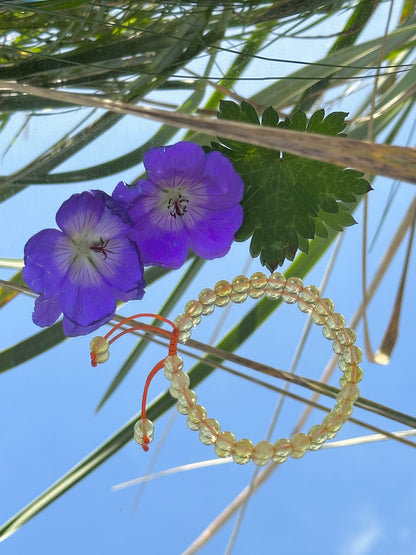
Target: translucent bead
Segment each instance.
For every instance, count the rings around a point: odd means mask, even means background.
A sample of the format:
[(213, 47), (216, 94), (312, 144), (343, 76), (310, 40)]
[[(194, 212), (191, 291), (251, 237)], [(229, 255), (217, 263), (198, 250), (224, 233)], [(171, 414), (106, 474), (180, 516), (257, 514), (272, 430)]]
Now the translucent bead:
[(174, 321), (175, 326), (179, 329), (180, 332), (187, 332), (191, 330), (193, 326), (193, 324), (192, 319), (190, 315), (185, 313), (182, 313), (178, 315)]
[[(142, 445), (146, 443), (150, 443), (153, 439), (154, 435), (154, 426), (152, 421), (148, 419), (140, 419), (135, 423), (134, 430), (134, 438), (136, 442), (140, 445)], [(148, 442), (144, 441), (144, 437), (146, 437), (150, 440)]]
[(335, 331), (339, 331), (344, 327), (345, 323), (345, 319), (343, 315), (339, 313), (334, 313), (327, 317), (326, 324), (326, 326), (330, 329)]
[(310, 444), (310, 440), (307, 434), (301, 433), (296, 433), (291, 439), (292, 446), (293, 450), (291, 454), (291, 457), (296, 459), (300, 458), (304, 455)]
[(214, 449), (217, 455), (222, 458), (225, 458), (230, 456), (235, 447), (236, 441), (235, 435), (232, 432), (227, 431), (221, 432), (218, 436)]
[(216, 301), (216, 306), (222, 307), (227, 305), (230, 301), (230, 296), (232, 292), (232, 286), (228, 281), (222, 280), (215, 285), (214, 290), (217, 296)]
[(300, 295), (303, 301), (313, 306), (316, 304), (317, 300), (319, 300), (320, 296), (320, 292), (318, 288), (316, 286), (312, 285), (308, 285), (301, 291)]
[(301, 279), (297, 277), (291, 277), (287, 279), (285, 288), (282, 294), (282, 300), (288, 304), (292, 304), (297, 302), (301, 291), (303, 288), (303, 283)]
[(178, 341), (182, 343), (186, 343), (186, 342), (191, 336), (191, 330), (188, 331), (180, 332), (178, 336)]
[(281, 296), (282, 292), (284, 289), (286, 282), (286, 277), (281, 273), (277, 272), (273, 273), (269, 276), (265, 291), (265, 295), (272, 300), (278, 300)]
[[(341, 344), (337, 341), (333, 341), (332, 346), (333, 350), (336, 354), (341, 355), (343, 354), (346, 348), (346, 346)], [(325, 326), (324, 326), (323, 330), (327, 327)], [(332, 330), (331, 331), (333, 334)]]
[(103, 363), (107, 361), (110, 355), (109, 347), (109, 343), (107, 339), (101, 336), (96, 336), (91, 340), (90, 345), (90, 350), (95, 356), (95, 363)]
[(343, 361), (348, 364), (357, 365), (362, 361), (363, 355), (362, 351), (359, 347), (352, 345), (354, 346), (351, 346), (347, 347), (342, 356)]
[(264, 295), (267, 284), (267, 278), (265, 274), (261, 272), (256, 272), (251, 276), (250, 281), (250, 288), (248, 293), (251, 298), (258, 299)]
[(342, 358), (341, 357), (338, 361), (338, 365), (341, 371), (344, 372), (352, 368), (353, 365), (347, 362)]
[(343, 388), (338, 394), (336, 398), (336, 402), (341, 402), (345, 400), (349, 400), (353, 402), (357, 400), (360, 394), (360, 391), (357, 385), (353, 384), (348, 384), (343, 387)]
[(300, 293), (300, 297), (298, 300), (298, 307), (302, 312), (307, 313), (311, 313), (314, 308), (316, 303), (319, 299), (320, 293), (318, 288), (312, 285), (307, 285)]
[(182, 370), (183, 366), (183, 360), (177, 355), (170, 355), (165, 358), (164, 364), (164, 373), (167, 379), (171, 380), (173, 374)]
[(312, 451), (315, 451), (321, 448), (323, 444), (326, 440), (328, 436), (327, 431), (322, 425), (316, 425), (312, 426), (308, 433), (308, 435), (310, 442), (308, 449)]
[(329, 326), (324, 325), (322, 329), (322, 333), (325, 338), (329, 340), (333, 340), (336, 336), (336, 331), (328, 327)]
[(335, 405), (334, 409), (341, 415), (344, 422), (349, 418), (353, 411), (353, 404), (352, 402), (348, 400), (344, 400), (343, 402), (337, 402)]
[(279, 439), (274, 443), (273, 448), (273, 454), (272, 458), (273, 462), (278, 463), (284, 463), (291, 454), (293, 450), (292, 445), (290, 441), (286, 439)]
[(180, 392), (177, 398), (177, 410), (182, 414), (187, 415), (190, 409), (196, 405), (197, 397), (196, 393), (192, 390), (187, 388)]
[(202, 443), (206, 445), (210, 445), (216, 442), (218, 436), (221, 431), (220, 423), (215, 419), (210, 418), (203, 422), (199, 430), (199, 438)]
[(342, 345), (352, 345), (355, 343), (356, 339), (356, 335), (354, 330), (350, 328), (344, 328), (340, 330), (339, 330), (336, 335), (338, 343)]
[(362, 369), (358, 366), (353, 365), (349, 369), (345, 371), (343, 376), (345, 379), (346, 383), (348, 383), (355, 384), (360, 382), (363, 378), (363, 373)]
[(250, 288), (250, 280), (246, 276), (240, 275), (233, 279), (232, 284), (232, 292), (230, 296), (231, 300), (235, 303), (241, 303), (245, 301), (248, 296), (248, 292)]
[(170, 395), (175, 398), (178, 398), (179, 394), (185, 389), (188, 388), (190, 381), (188, 374), (183, 372), (177, 372), (172, 375), (169, 391)]
[(188, 302), (187, 302), (185, 306), (185, 313), (189, 315), (192, 319), (192, 323), (194, 327), (198, 325), (200, 323), (201, 319), (202, 312), (203, 306), (201, 302), (196, 300), (192, 300)]
[(201, 291), (198, 297), (199, 301), (203, 304), (202, 313), (204, 315), (210, 315), (214, 311), (215, 307), (216, 297), (217, 299), (216, 293), (212, 289), (206, 288)]
[(338, 432), (341, 428), (344, 422), (343, 423), (342, 415), (337, 412), (333, 409), (323, 420), (322, 424), (328, 432), (328, 437), (333, 432)]
[(317, 314), (325, 316), (330, 314), (333, 313), (335, 307), (333, 302), (331, 299), (327, 298), (323, 298), (318, 302), (316, 303), (316, 307), (315, 309), (317, 313)]
[(253, 463), (259, 466), (263, 466), (269, 463), (273, 454), (273, 448), (272, 444), (268, 441), (260, 441), (255, 447), (252, 455), (252, 459)]
[(194, 431), (199, 430), (203, 422), (205, 421), (207, 413), (205, 408), (201, 405), (196, 405), (189, 410), (187, 419), (186, 423), (189, 428)]
[(243, 439), (236, 442), (234, 449), (232, 453), (233, 460), (238, 464), (244, 464), (248, 463), (251, 457), (254, 450), (254, 444), (248, 439)]

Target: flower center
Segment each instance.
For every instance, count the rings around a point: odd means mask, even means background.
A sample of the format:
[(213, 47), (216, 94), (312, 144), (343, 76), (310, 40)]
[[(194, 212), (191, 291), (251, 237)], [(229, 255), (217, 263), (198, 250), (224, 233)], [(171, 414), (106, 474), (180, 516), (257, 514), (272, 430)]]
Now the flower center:
[(170, 197), (168, 201), (167, 207), (171, 216), (176, 219), (177, 216), (183, 217), (183, 216), (188, 210), (188, 205), (190, 201), (185, 197), (181, 194), (179, 194), (175, 197)]
[(99, 243), (97, 243), (89, 247), (94, 252), (103, 254), (105, 260), (107, 259), (108, 255), (108, 253), (114, 252), (107, 248), (108, 242), (109, 244), (109, 239), (108, 239), (104, 241), (102, 237), (100, 237), (100, 239)]

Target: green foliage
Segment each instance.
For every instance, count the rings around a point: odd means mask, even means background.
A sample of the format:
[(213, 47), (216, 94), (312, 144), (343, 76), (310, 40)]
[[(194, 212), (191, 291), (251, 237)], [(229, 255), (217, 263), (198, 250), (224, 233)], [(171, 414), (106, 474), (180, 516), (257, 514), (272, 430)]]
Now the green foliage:
[[(344, 169), (322, 161), (315, 161), (283, 152), (274, 151), (220, 138), (221, 144), (213, 143), (213, 148), (219, 150), (229, 158), (244, 181), (245, 189), (242, 205), (244, 210), (244, 221), (236, 236), (237, 241), (243, 241), (251, 237), (250, 252), (253, 257), (260, 255), (261, 263), (273, 271), (287, 259), (292, 261), (298, 249), (308, 253), (309, 241), (316, 236), (327, 237), (328, 227), (340, 231), (356, 222), (351, 214), (360, 196), (369, 191), (369, 183), (362, 178), (363, 173), (350, 169)], [(266, 109), (262, 115), (261, 125), (328, 135), (333, 136), (344, 136), (346, 112), (334, 112), (326, 116), (322, 109), (314, 113), (308, 121), (304, 112), (298, 111), (290, 118), (280, 121), (277, 112), (271, 107)], [(256, 111), (249, 103), (243, 102), (240, 106), (231, 101), (222, 101), (218, 118), (260, 125)]]

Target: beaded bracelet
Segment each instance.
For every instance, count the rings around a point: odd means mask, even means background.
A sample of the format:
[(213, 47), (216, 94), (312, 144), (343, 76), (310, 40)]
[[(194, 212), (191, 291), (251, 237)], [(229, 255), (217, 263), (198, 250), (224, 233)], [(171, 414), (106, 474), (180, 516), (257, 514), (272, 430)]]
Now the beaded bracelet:
[[(320, 298), (319, 290), (313, 285), (304, 287), (301, 279), (297, 277), (286, 278), (282, 273), (273, 273), (267, 278), (265, 274), (258, 272), (249, 277), (239, 275), (230, 283), (220, 280), (213, 289), (202, 290), (197, 300), (191, 300), (185, 306), (185, 312), (177, 317), (173, 323), (166, 319), (155, 315), (137, 315), (131, 318), (142, 316), (155, 316), (173, 326), (173, 332), (162, 332), (170, 336), (169, 354), (154, 367), (147, 378), (142, 399), (142, 417), (134, 426), (134, 438), (146, 451), (155, 434), (152, 421), (146, 418), (146, 401), (149, 384), (154, 375), (163, 367), (165, 375), (170, 382), (169, 392), (177, 401), (177, 411), (187, 416), (187, 426), (194, 431), (198, 431), (201, 443), (214, 446), (215, 453), (220, 457), (232, 457), (237, 464), (247, 464), (251, 459), (255, 465), (263, 466), (270, 462), (283, 463), (290, 457), (297, 459), (303, 457), (307, 450), (314, 451), (320, 449), (326, 440), (334, 437), (351, 414), (354, 402), (359, 396), (358, 385), (364, 375), (359, 365), (362, 359), (362, 351), (354, 345), (356, 337), (354, 330), (344, 327), (346, 319), (340, 314), (334, 312), (334, 304), (329, 298)], [(343, 374), (340, 380), (341, 389), (337, 396), (335, 405), (319, 425), (315, 425), (306, 433), (296, 433), (289, 439), (282, 438), (272, 444), (268, 441), (260, 441), (255, 445), (248, 439), (237, 440), (231, 431), (221, 431), (220, 423), (216, 419), (208, 418), (206, 409), (197, 402), (197, 394), (188, 387), (190, 382), (189, 375), (183, 372), (183, 361), (177, 354), (177, 341), (184, 343), (191, 337), (191, 330), (201, 322), (202, 316), (210, 315), (216, 307), (226, 306), (229, 302), (242, 303), (248, 298), (259, 299), (264, 296), (275, 301), (280, 299), (289, 304), (297, 304), (300, 311), (311, 315), (312, 322), (323, 327), (322, 331), (325, 338), (332, 341), (333, 350), (339, 356), (338, 365)], [(91, 360), (93, 365), (107, 360), (109, 355), (109, 344), (128, 331), (152, 328), (141, 324), (122, 332), (109, 342), (108, 336), (132, 318), (122, 321), (104, 337), (95, 337), (91, 343)]]

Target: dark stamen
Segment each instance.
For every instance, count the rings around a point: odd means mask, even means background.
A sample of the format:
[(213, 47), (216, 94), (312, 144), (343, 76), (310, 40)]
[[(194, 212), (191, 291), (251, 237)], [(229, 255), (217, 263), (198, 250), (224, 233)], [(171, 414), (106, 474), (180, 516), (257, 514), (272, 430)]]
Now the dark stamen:
[(100, 243), (97, 244), (90, 247), (90, 249), (94, 251), (95, 252), (100, 253), (104, 255), (104, 259), (106, 260), (108, 256), (108, 253), (114, 252), (106, 248), (109, 242), (109, 239), (108, 239), (104, 241), (102, 237), (100, 237)]
[(180, 194), (175, 200), (171, 197), (168, 202), (167, 206), (172, 217), (176, 218), (177, 215), (181, 217), (188, 211), (189, 200), (184, 197)]

